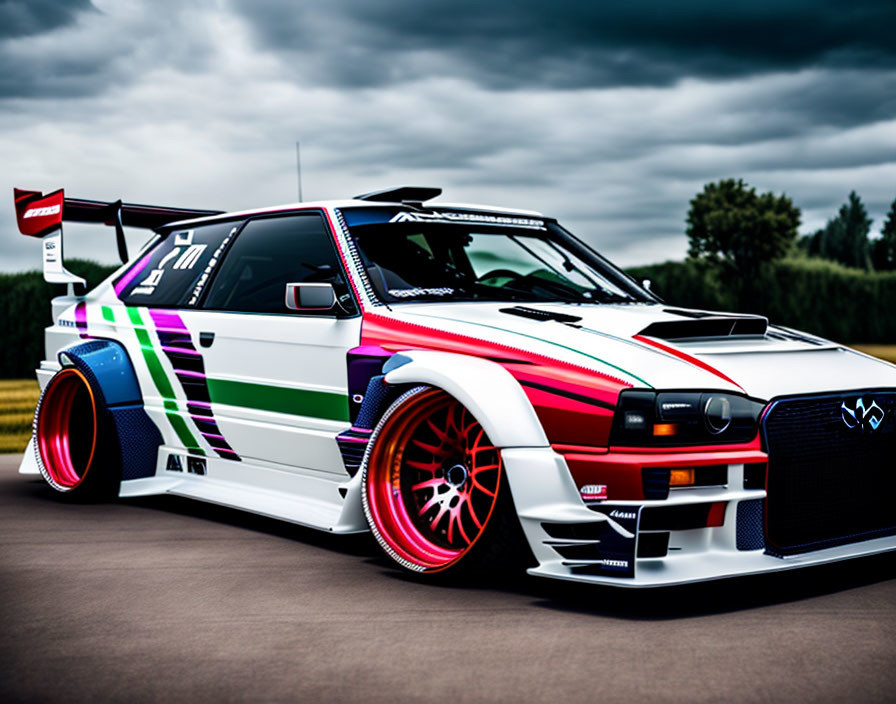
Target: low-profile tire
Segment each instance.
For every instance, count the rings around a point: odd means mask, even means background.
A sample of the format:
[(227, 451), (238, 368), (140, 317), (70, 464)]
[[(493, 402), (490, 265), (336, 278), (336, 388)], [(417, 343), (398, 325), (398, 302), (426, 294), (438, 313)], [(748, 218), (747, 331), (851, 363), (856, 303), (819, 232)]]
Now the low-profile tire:
[(461, 403), (440, 389), (422, 386), (402, 394), (379, 420), (362, 463), (362, 502), (370, 529), (385, 553), (401, 566), (415, 573), (453, 575), (519, 568), (528, 552), (507, 484), (499, 449), (493, 445), (480, 424)]
[(102, 401), (102, 397), (82, 372), (74, 367), (64, 367), (51, 378), (41, 395), (35, 411), (34, 424), (34, 447), (38, 466), (43, 477), (50, 486), (68, 498), (83, 500), (104, 500), (117, 495), (120, 477), (117, 447), (117, 438), (111, 418)]

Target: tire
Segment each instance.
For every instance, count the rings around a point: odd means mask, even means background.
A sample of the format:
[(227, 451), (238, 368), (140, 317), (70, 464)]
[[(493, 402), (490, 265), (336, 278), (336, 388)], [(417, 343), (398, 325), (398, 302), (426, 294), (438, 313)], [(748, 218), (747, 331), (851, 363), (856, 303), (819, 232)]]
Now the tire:
[(34, 424), (35, 453), (41, 474), (52, 488), (69, 498), (81, 500), (104, 500), (117, 495), (120, 478), (117, 436), (110, 416), (103, 403), (101, 396), (82, 372), (74, 367), (65, 367), (51, 378), (41, 395), (35, 411)]
[(480, 424), (464, 406), (446, 392), (422, 385), (405, 393), (396, 400), (379, 421), (362, 462), (362, 504), (370, 528), (384, 552), (402, 567), (414, 573), (451, 575), (488, 572), (520, 566), (528, 550), (507, 484), (499, 449), (493, 445)]

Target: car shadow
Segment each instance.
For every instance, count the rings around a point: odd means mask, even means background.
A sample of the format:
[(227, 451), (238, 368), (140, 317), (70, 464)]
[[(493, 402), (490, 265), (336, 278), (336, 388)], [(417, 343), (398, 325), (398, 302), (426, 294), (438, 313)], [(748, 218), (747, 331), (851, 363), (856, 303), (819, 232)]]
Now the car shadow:
[[(757, 609), (808, 600), (866, 587), (896, 579), (896, 553), (887, 553), (807, 568), (666, 587), (646, 588), (627, 588), (549, 579), (519, 573), (436, 580), (431, 584), (434, 589), (460, 590), (500, 590), (531, 599), (532, 606), (607, 618), (641, 621), (677, 620)], [(394, 570), (384, 570), (384, 575), (397, 580), (420, 583), (419, 577)]]
[[(432, 589), (450, 592), (501, 591), (530, 600), (535, 607), (617, 619), (659, 621), (691, 618), (756, 609), (817, 598), (861, 588), (896, 579), (896, 552), (794, 570), (696, 583), (688, 585), (642, 589), (621, 588), (533, 577), (521, 571), (457, 577), (422, 576), (399, 570), (380, 551), (371, 533), (338, 535), (227, 507), (169, 495), (119, 499), (120, 505), (190, 517), (298, 542), (360, 559), (377, 569), (384, 578), (415, 585), (426, 584)], [(64, 503), (65, 499), (40, 481), (19, 484), (19, 492), (33, 499)]]

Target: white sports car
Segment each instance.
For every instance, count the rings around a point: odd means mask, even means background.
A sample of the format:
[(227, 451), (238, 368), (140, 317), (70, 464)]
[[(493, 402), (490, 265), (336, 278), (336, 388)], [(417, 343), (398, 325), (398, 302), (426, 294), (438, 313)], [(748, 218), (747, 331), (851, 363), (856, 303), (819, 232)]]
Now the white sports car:
[[(385, 553), (405, 569), (427, 574), (525, 562), (533, 575), (631, 587), (666, 585), (813, 565), (896, 549), (896, 367), (818, 337), (771, 325), (762, 317), (679, 309), (665, 304), (549, 218), (534, 212), (430, 202), (440, 189), (405, 187), (336, 202), (302, 203), (245, 212), (222, 213), (67, 199), (62, 192), (15, 191), (20, 232), (43, 239), (45, 278), (70, 285), (68, 295), (54, 299), (32, 438), (19, 471), (42, 476), (58, 492), (87, 497), (174, 494), (239, 508), (335, 533), (372, 531)], [(156, 234), (138, 255), (89, 293), (62, 262), (62, 220), (114, 224), (122, 260), (128, 260), (122, 226), (147, 227)]]

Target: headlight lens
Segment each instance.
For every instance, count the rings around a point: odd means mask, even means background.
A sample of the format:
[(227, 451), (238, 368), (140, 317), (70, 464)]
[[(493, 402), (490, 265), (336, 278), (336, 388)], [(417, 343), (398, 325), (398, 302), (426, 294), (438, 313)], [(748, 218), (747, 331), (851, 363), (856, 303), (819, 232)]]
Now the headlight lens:
[(749, 442), (756, 436), (760, 416), (765, 404), (739, 395), (720, 392), (661, 392), (629, 390), (621, 393), (614, 420), (611, 444), (617, 445), (640, 446), (660, 445), (665, 446), (736, 443)]

